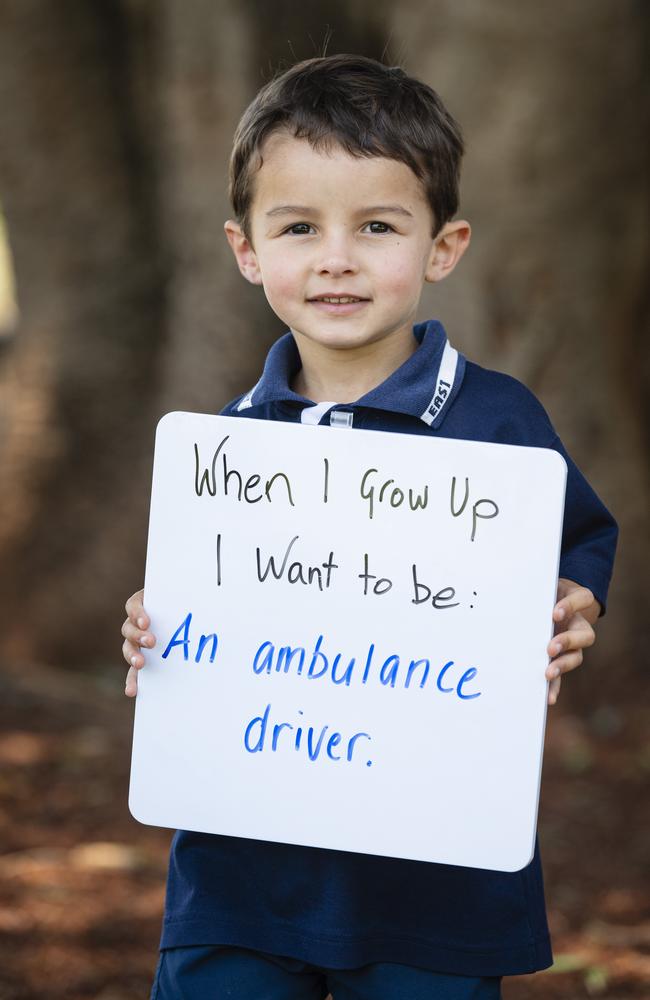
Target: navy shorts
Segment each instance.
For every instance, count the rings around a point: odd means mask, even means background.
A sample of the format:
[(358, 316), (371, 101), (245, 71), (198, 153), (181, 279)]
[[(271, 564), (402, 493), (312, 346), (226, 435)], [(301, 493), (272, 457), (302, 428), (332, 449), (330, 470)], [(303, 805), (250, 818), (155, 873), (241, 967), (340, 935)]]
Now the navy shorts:
[(161, 953), (150, 1000), (309, 1000), (324, 1000), (331, 993), (334, 1000), (457, 1000), (500, 1000), (500, 977), (480, 978), (441, 974), (409, 966), (387, 963), (377, 963), (350, 970), (323, 969), (298, 960), (229, 946), (196, 946), (164, 949)]

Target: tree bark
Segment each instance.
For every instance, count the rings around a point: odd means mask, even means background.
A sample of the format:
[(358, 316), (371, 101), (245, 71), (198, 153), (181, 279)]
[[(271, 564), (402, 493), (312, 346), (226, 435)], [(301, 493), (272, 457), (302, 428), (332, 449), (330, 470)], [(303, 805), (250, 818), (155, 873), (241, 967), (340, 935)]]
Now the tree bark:
[[(451, 337), (471, 358), (519, 377), (541, 398), (571, 454), (621, 523), (621, 538), (608, 615), (589, 661), (592, 669), (616, 662), (617, 674), (636, 671), (647, 655), (648, 625), (642, 581), (649, 557), (646, 521), (650, 491), (648, 477), (648, 300), (643, 286), (650, 256), (647, 229), (649, 195), (647, 141), (649, 118), (645, 69), (649, 12), (634, 2), (579, 0), (562, 8), (562, 21), (549, 17), (548, 7), (503, 0), (488, 5), (463, 0), (441, 4), (434, 28), (420, 4), (411, 4), (404, 15), (412, 45), (410, 68), (439, 90), (463, 125), (468, 145), (461, 213), (473, 223), (473, 246), (450, 281), (428, 293), (424, 309), (447, 320)], [(577, 685), (594, 684), (584, 670)]]
[[(237, 118), (266, 76), (310, 39), (325, 37), (331, 16), (337, 21), (337, 39), (344, 49), (373, 48), (381, 32), (373, 26), (381, 7), (358, 8), (351, 15), (343, 3), (292, 12), (290, 5), (236, 4), (230, 0), (201, 0), (190, 7), (178, 0), (103, 0), (95, 5), (73, 0), (54, 5), (45, 0), (9, 0), (0, 10), (0, 194), (6, 214), (17, 277), (21, 314), (17, 335), (0, 356), (1, 416), (0, 559), (12, 569), (0, 581), (3, 657), (84, 666), (118, 654), (122, 602), (142, 581), (154, 427), (160, 414), (178, 408), (216, 412), (228, 399), (255, 383), (266, 348), (282, 329), (266, 305), (260, 289), (245, 286), (225, 241), (227, 162)], [(297, 43), (285, 34), (291, 15)]]
[[(115, 591), (129, 587), (122, 565), (132, 550), (144, 551), (142, 533), (131, 529), (134, 507), (130, 487), (146, 453), (138, 427), (151, 418), (151, 398), (157, 383), (156, 349), (165, 325), (162, 309), (163, 263), (158, 236), (154, 163), (151, 156), (148, 111), (137, 99), (146, 89), (146, 23), (140, 23), (142, 7), (128, 11), (116, 3), (89, 4), (76, 0), (54, 5), (42, 0), (10, 0), (0, 9), (0, 188), (15, 264), (20, 312), (20, 325), (2, 360), (3, 425), (0, 456), (3, 472), (0, 500), (0, 550), (5, 572), (0, 589), (5, 655), (78, 663), (115, 643)], [(135, 80), (134, 66), (145, 79)]]
[(10, 568), (0, 583), (4, 656), (83, 665), (117, 654), (122, 601), (142, 581), (153, 433), (159, 415), (177, 408), (215, 412), (231, 397), (253, 385), (267, 347), (282, 329), (257, 289), (245, 284), (230, 256), (221, 227), (229, 213), (225, 191), (231, 136), (243, 107), (275, 69), (322, 51), (355, 51), (399, 62), (434, 85), (464, 126), (468, 144), (462, 207), (474, 225), (473, 245), (453, 279), (426, 292), (421, 316), (439, 315), (455, 343), (476, 361), (514, 373), (540, 395), (568, 448), (622, 523), (622, 544), (609, 614), (591, 666), (613, 662), (632, 669), (645, 655), (641, 584), (647, 563), (648, 427), (647, 299), (641, 291), (649, 257), (645, 221), (649, 197), (644, 139), (649, 118), (643, 71), (649, 15), (633, 0), (576, 0), (551, 22), (546, 8), (506, 1), (439, 0), (434, 9), (411, 0), (394, 9), (364, 1), (295, 8), (286, 0), (270, 6), (257, 1), (105, 0), (99, 3), (8, 0), (0, 9), (0, 190), (13, 252), (21, 313), (17, 334), (0, 352), (1, 423), (0, 558)]

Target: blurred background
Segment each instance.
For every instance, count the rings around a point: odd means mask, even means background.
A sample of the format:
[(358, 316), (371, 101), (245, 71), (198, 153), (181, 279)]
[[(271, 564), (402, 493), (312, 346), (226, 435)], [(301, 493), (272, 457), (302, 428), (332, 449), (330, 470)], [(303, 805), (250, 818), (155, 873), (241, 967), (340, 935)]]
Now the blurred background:
[(309, 4), (255, 0), (2, 0), (0, 7), (0, 944), (0, 1000), (133, 1000), (147, 996), (156, 958), (170, 833), (136, 824), (126, 806), (133, 704), (124, 697), (120, 628), (125, 598), (142, 583), (154, 428), (160, 415), (175, 408), (212, 412), (254, 383), (269, 344), (283, 331), (258, 290), (241, 280), (223, 235), (228, 154), (238, 116), (262, 83), (297, 59), (349, 50), (401, 65), (433, 86), (463, 126), (467, 142), (460, 214), (473, 224), (473, 245), (451, 280), (427, 290), (420, 318), (440, 317), (455, 345), (476, 361), (520, 377), (539, 395), (570, 452), (620, 522), (622, 535), (609, 608), (584, 666), (565, 680), (558, 706), (550, 711), (539, 826), (556, 963), (550, 971), (506, 983), (505, 999), (650, 996), (648, 655), (648, 458), (650, 430), (647, 275), (649, 258), (648, 54), (650, 7), (641, 0), (576, 0), (536, 3), (517, 0), (316, 0)]

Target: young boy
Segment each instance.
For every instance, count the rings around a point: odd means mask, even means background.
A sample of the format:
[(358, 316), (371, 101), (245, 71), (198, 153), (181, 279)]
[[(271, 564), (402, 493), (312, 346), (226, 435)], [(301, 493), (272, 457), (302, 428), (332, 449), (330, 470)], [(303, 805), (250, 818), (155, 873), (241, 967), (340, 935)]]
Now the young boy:
[[(291, 330), (272, 347), (257, 386), (222, 411), (233, 417), (323, 424), (553, 448), (568, 460), (568, 477), (555, 636), (549, 645), (549, 704), (556, 702), (562, 674), (578, 666), (595, 636), (591, 627), (604, 607), (616, 540), (616, 525), (566, 453), (541, 406), (527, 389), (508, 376), (482, 369), (456, 353), (437, 321), (413, 326), (423, 283), (440, 281), (452, 272), (469, 244), (469, 223), (453, 219), (457, 209), (459, 165), (463, 149), (459, 128), (430, 88), (395, 69), (361, 57), (335, 56), (300, 63), (262, 89), (244, 115), (237, 130), (231, 164), (231, 194), (236, 220), (225, 223), (226, 234), (244, 278), (263, 287), (271, 307)], [(535, 971), (552, 963), (538, 850), (524, 871), (504, 873), (179, 831), (172, 846), (161, 956), (152, 997), (159, 999), (230, 997), (234, 1000), (322, 1000), (330, 990), (335, 1000), (394, 1000), (499, 998), (501, 976)], [(127, 602), (123, 652), (129, 665), (126, 694), (135, 695), (143, 648), (154, 646), (141, 590)], [(507, 603), (503, 615), (503, 642), (508, 642)]]

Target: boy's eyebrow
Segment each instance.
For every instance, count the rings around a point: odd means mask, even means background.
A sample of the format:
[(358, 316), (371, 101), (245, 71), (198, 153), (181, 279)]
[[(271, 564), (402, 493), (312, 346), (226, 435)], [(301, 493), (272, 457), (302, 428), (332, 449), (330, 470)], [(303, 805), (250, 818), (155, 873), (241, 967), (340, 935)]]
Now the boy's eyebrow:
[(402, 215), (412, 219), (414, 215), (402, 206), (398, 205), (376, 205), (365, 207), (360, 210), (359, 214), (367, 215), (376, 214), (389, 214), (389, 213)]
[(302, 215), (315, 214), (317, 210), (305, 206), (289, 205), (281, 205), (269, 210), (266, 214), (267, 217), (272, 217), (285, 214), (295, 214)]
[[(377, 205), (364, 207), (358, 210), (356, 214), (367, 216), (375, 214), (398, 214), (409, 218), (413, 218), (413, 214), (400, 205)], [(287, 214), (296, 215), (315, 215), (319, 214), (318, 210), (307, 206), (291, 205), (282, 205), (273, 208), (266, 213), (266, 217), (273, 217)]]

